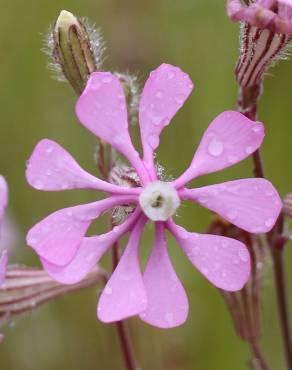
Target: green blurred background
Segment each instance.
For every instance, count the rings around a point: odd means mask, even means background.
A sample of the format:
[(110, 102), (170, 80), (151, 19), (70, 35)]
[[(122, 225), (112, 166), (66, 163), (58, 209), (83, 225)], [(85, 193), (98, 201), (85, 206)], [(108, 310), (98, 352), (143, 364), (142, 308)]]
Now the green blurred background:
[[(61, 9), (66, 9), (79, 16), (87, 17), (101, 28), (107, 45), (105, 69), (138, 73), (142, 86), (150, 71), (163, 62), (174, 63), (190, 74), (195, 83), (195, 91), (163, 135), (158, 158), (172, 176), (178, 175), (188, 164), (203, 132), (212, 119), (223, 110), (236, 108), (237, 89), (233, 75), (234, 65), (238, 55), (238, 25), (230, 23), (225, 14), (223, 0), (149, 0), (145, 1), (129, 0), (62, 0), (40, 1), (0, 0), (1, 9), (0, 36), (0, 172), (8, 179), (11, 194), (10, 213), (17, 223), (21, 238), (12, 252), (12, 261), (38, 266), (38, 260), (32, 251), (25, 246), (24, 235), (35, 222), (56, 209), (94, 199), (95, 195), (89, 192), (41, 193), (29, 188), (24, 177), (25, 163), (37, 141), (45, 137), (56, 140), (70, 151), (87, 170), (96, 172), (93, 155), (96, 139), (77, 122), (74, 113), (75, 96), (68, 85), (56, 82), (47, 68), (47, 58), (41, 51), (48, 26), (53, 23)], [(96, 319), (97, 289), (89, 289), (79, 293), (75, 293), (48, 304), (27, 315), (16, 320), (4, 328), (6, 340), (0, 347), (0, 370), (51, 370), (55, 369), (112, 370), (124, 369), (114, 326), (101, 324)], [(151, 327), (134, 318), (129, 323), (140, 367), (144, 370), (240, 370), (247, 369), (248, 349), (236, 336), (223, 300), (216, 290), (196, 272), (171, 239), (169, 244), (176, 268), (186, 288), (190, 302), (189, 318), (184, 326), (166, 331)], [(292, 126), (291, 117), (292, 111), (291, 98), (292, 60), (277, 65), (266, 80), (264, 94), (260, 106), (260, 119), (265, 122), (267, 135), (263, 148), (266, 171), (282, 195), (292, 189), (291, 152)], [(269, 267), (265, 278), (264, 327), (263, 346), (273, 369), (284, 368), (271, 269)], [(188, 203), (180, 212), (179, 222), (190, 230), (204, 231), (210, 219), (210, 213)], [(199, 179), (199, 185), (232, 179), (252, 176), (251, 162), (247, 160), (231, 169)], [(145, 255), (151, 244), (149, 229), (142, 246)], [(288, 268), (292, 257), (288, 246), (286, 263)], [(104, 218), (98, 227), (105, 230), (106, 224)], [(289, 274), (290, 290), (292, 294), (292, 273)]]

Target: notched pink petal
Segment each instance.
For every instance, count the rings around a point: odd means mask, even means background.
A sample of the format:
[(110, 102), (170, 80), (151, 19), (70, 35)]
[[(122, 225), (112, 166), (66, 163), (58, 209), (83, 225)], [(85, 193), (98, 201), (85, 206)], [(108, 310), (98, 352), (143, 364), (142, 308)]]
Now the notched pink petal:
[(8, 261), (8, 251), (6, 250), (2, 250), (4, 251), (0, 252), (0, 285), (4, 282), (6, 274), (6, 270)]
[(217, 116), (210, 125), (205, 132), (191, 164), (184, 174), (173, 183), (179, 187), (196, 177), (221, 170), (241, 161), (249, 156), (259, 148), (262, 143), (264, 136), (264, 128), (262, 123), (253, 121), (249, 119), (239, 112), (231, 111), (226, 111)]
[(57, 211), (38, 223), (28, 232), (27, 239), (27, 244), (34, 249), (41, 258), (54, 265), (63, 266), (69, 263), (75, 255), (80, 245), (87, 230), (94, 219), (98, 218), (100, 214), (117, 205), (127, 204), (135, 202), (136, 197), (113, 196), (104, 200), (88, 204), (68, 208)]
[(182, 324), (186, 321), (188, 313), (188, 300), (185, 291), (174, 270), (168, 254), (164, 232), (164, 225), (161, 223), (157, 223), (156, 228), (156, 236), (152, 252), (146, 267), (143, 277), (145, 287), (148, 300), (148, 304), (146, 310), (139, 315), (141, 319), (151, 325), (162, 328), (170, 328), (178, 326)]
[(89, 130), (101, 139), (108, 143), (124, 155), (136, 169), (144, 181), (146, 174), (138, 153), (134, 148), (129, 134), (128, 127), (127, 106), (125, 98), (123, 86), (117, 77), (108, 72), (95, 72), (91, 74), (84, 91), (78, 100), (76, 106), (76, 114), (81, 123)]
[(152, 164), (153, 152), (159, 145), (159, 136), (164, 127), (168, 125), (175, 114), (180, 109), (191, 92), (193, 88), (193, 84), (188, 75), (179, 68), (168, 64), (163, 64), (152, 72), (145, 85), (141, 97), (139, 111), (139, 118), (144, 155), (146, 162)]
[(238, 291), (244, 286), (248, 279), (250, 274), (250, 255), (245, 245), (239, 241), (221, 236), (204, 234), (191, 233), (169, 221), (168, 227), (193, 265), (213, 284), (219, 288), (228, 291)]
[(4, 212), (8, 204), (8, 187), (7, 183), (4, 178), (4, 177), (0, 175), (0, 222), (4, 214)]
[(207, 208), (218, 214), (233, 224), (251, 233), (264, 233), (270, 231), (274, 225), (279, 215), (282, 208), (282, 202), (276, 190), (270, 182), (264, 179), (258, 178), (237, 180), (195, 189), (186, 189), (181, 192), (181, 196), (186, 199), (190, 199), (195, 201)]
[(146, 220), (144, 216), (142, 216), (133, 230), (126, 248), (117, 267), (112, 276), (106, 285), (99, 300), (97, 312), (98, 318), (105, 323), (119, 321), (138, 314), (145, 310), (147, 303), (147, 298), (142, 276), (139, 260), (138, 249), (141, 236)]
[(121, 193), (127, 192), (127, 189), (110, 184), (95, 177), (83, 170), (71, 155), (57, 143), (48, 139), (43, 139), (36, 146), (28, 162), (27, 163), (26, 176), (28, 183), (33, 187), (39, 190), (50, 191), (56, 191), (74, 189), (81, 189), (85, 188), (94, 189), (106, 192)]
[(108, 233), (97, 236), (87, 237), (83, 239), (77, 252), (72, 261), (67, 266), (56, 266), (44, 260), (42, 262), (44, 268), (53, 279), (63, 284), (74, 284), (80, 282), (94, 267), (106, 251), (124, 234), (129, 231), (130, 228), (137, 219), (141, 211), (139, 210), (133, 213), (124, 223), (116, 227)]

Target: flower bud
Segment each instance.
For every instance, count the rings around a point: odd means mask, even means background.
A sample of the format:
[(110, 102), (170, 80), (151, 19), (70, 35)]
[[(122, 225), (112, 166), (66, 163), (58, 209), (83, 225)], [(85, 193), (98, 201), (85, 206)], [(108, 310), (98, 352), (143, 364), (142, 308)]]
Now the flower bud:
[(264, 74), (270, 66), (280, 59), (284, 57), (288, 44), (291, 40), (292, 32), (292, 5), (287, 3), (286, 0), (266, 0), (246, 1), (244, 5), (240, 0), (229, 0), (227, 3), (227, 12), (231, 20), (242, 23), (240, 40), (241, 40), (240, 56), (235, 71), (237, 82), (242, 88), (246, 88), (260, 85)]
[(70, 12), (62, 10), (55, 24), (53, 32), (49, 37), (48, 46), (50, 50), (46, 53), (50, 53), (53, 60), (53, 68), (62, 72), (62, 73), (65, 78), (71, 85), (78, 96), (81, 94), (86, 84), (88, 78), (91, 73), (99, 68), (101, 63), (103, 48), (103, 44), (99, 35), (96, 30), (85, 25), (81, 20), (77, 18)]
[(105, 274), (99, 267), (95, 267), (81, 282), (71, 285), (62, 285), (51, 278), (45, 271), (21, 266), (10, 266), (7, 270), (5, 282), (0, 286), (0, 324), (21, 314), (28, 312), (44, 303), (55, 299), (70, 292), (96, 285), (99, 282), (106, 280)]

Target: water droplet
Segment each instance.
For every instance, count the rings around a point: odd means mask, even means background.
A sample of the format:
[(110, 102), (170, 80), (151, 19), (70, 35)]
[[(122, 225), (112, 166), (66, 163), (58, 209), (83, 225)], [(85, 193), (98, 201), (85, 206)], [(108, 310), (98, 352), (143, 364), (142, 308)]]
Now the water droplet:
[(209, 274), (209, 270), (207, 268), (203, 267), (202, 269), (202, 273), (205, 275), (208, 275)]
[(102, 86), (101, 85), (100, 81), (93, 81), (95, 82), (91, 84), (90, 88), (95, 91), (100, 90), (98, 89)]
[(184, 102), (185, 98), (186, 97), (182, 94), (177, 94), (179, 95), (176, 95), (175, 99), (176, 103), (181, 104)]
[(42, 190), (44, 187), (43, 183), (39, 180), (33, 183), (33, 187), (39, 190)]
[(202, 204), (206, 204), (208, 202), (208, 198), (204, 196), (202, 196), (198, 198), (198, 202)]
[(167, 78), (170, 80), (174, 78), (175, 76), (175, 72), (173, 71), (169, 71), (167, 75)]
[(246, 151), (247, 154), (250, 154), (254, 152), (254, 147), (250, 146), (248, 146), (245, 151)]
[(173, 314), (169, 312), (165, 314), (165, 319), (168, 325), (173, 325), (174, 319)]
[(265, 221), (265, 226), (269, 228), (272, 226), (273, 226), (274, 222), (274, 219), (270, 218)]
[(47, 176), (51, 176), (52, 175), (52, 171), (51, 170), (47, 170), (46, 173)]
[(112, 293), (112, 289), (109, 285), (105, 287), (105, 294), (107, 295), (111, 295)]
[(162, 99), (164, 95), (162, 90), (159, 90), (155, 93), (155, 97), (159, 99)]
[(243, 249), (241, 249), (240, 251), (239, 249), (238, 255), (241, 261), (246, 262), (249, 260), (249, 255), (247, 251)]
[(223, 249), (224, 248), (227, 248), (229, 244), (229, 241), (225, 239), (224, 239), (221, 244), (222, 244)]
[(229, 163), (236, 163), (238, 161), (238, 157), (235, 155), (229, 155), (227, 159)]
[(215, 157), (219, 157), (222, 153), (224, 148), (223, 145), (223, 144), (220, 140), (215, 137), (213, 137), (209, 144), (208, 149), (208, 153), (213, 156)]
[(265, 194), (270, 197), (271, 196), (273, 196), (274, 192), (273, 190), (268, 190), (268, 192), (267, 190)]
[(48, 146), (45, 151), (48, 155), (49, 154), (53, 152), (54, 148), (53, 146)]
[(187, 231), (183, 231), (180, 236), (181, 239), (185, 240), (189, 238), (189, 235)]
[(154, 149), (156, 149), (157, 148), (159, 144), (159, 140), (158, 136), (153, 134), (154, 135), (149, 135), (148, 138), (148, 144)]
[(261, 131), (262, 127), (261, 125), (253, 125), (255, 126), (251, 129), (256, 133), (259, 133)]
[(105, 76), (102, 80), (103, 83), (110, 83), (112, 81), (112, 77), (109, 75), (107, 76)]
[(263, 262), (258, 262), (256, 265), (257, 269), (259, 269), (259, 270), (263, 268), (264, 265)]
[(227, 218), (231, 220), (235, 220), (238, 214), (239, 213), (235, 210), (229, 210), (226, 215)]
[(37, 243), (37, 239), (32, 237), (28, 239), (28, 244), (32, 246), (33, 246)]

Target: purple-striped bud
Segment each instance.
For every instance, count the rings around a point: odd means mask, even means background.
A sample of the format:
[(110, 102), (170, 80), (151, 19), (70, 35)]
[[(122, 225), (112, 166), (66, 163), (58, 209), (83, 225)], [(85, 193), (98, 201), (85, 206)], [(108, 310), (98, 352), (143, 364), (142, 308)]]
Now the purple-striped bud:
[(284, 56), (288, 44), (291, 40), (292, 34), (292, 2), (289, 0), (265, 0), (247, 1), (243, 3), (239, 0), (229, 0), (227, 3), (227, 12), (230, 18), (234, 21), (242, 23), (241, 32), (241, 42), (240, 57), (236, 67), (236, 78), (239, 85), (244, 88), (248, 88), (254, 86), (259, 86), (266, 70), (279, 59)]
[[(100, 282), (106, 281), (107, 277), (105, 273), (97, 266), (79, 283), (71, 285), (62, 285), (54, 280), (43, 270), (20, 266), (10, 266), (7, 270), (5, 282), (0, 286), (0, 325), (5, 322), (21, 314), (26, 313), (49, 301), (53, 300), (68, 293), (89, 287), (94, 286)], [(0, 341), (2, 336), (0, 333)]]

